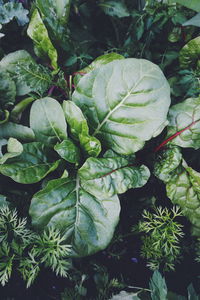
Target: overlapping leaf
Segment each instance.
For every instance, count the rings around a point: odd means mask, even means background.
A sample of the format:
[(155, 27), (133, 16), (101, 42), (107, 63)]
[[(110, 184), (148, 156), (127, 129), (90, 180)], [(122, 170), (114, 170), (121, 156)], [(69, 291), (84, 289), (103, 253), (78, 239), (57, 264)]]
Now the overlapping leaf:
[(179, 54), (179, 56), (180, 66), (183, 68), (188, 68), (192, 67), (196, 69), (197, 66), (200, 67), (200, 36), (199, 36), (194, 39), (190, 40), (181, 50)]
[(73, 95), (73, 101), (80, 107), (87, 118), (90, 126), (94, 130), (92, 135), (98, 137), (104, 144), (107, 148), (111, 148), (118, 153), (123, 154), (131, 154), (141, 149), (146, 141), (158, 135), (166, 125), (166, 118), (170, 102), (170, 91), (168, 83), (159, 67), (149, 61), (141, 59), (124, 59), (111, 62), (87, 74), (80, 80), (76, 89)]
[(10, 78), (9, 73), (6, 72), (1, 69), (3, 68), (0, 68), (0, 108), (5, 108), (3, 107), (7, 104), (11, 104), (15, 102), (16, 92), (16, 87), (14, 81)]
[(19, 26), (20, 25), (25, 25), (27, 22), (28, 24), (29, 18), (27, 17), (28, 11), (29, 10), (24, 9), (21, 3), (15, 2), (9, 2), (2, 5), (0, 5), (0, 23), (3, 24), (9, 23), (14, 17), (17, 21)]
[(14, 181), (25, 184), (29, 184), (34, 183), (39, 181), (43, 178), (49, 173), (56, 169), (58, 167), (60, 160), (54, 160), (51, 149), (43, 144), (39, 142), (34, 142), (32, 143), (28, 143), (23, 145), (23, 150), (22, 154), (16, 157), (8, 159), (4, 164), (0, 166), (0, 173), (13, 179)]
[(0, 127), (0, 139), (4, 138), (7, 139), (11, 137), (27, 142), (34, 141), (35, 137), (33, 130), (30, 128), (29, 127), (18, 124), (12, 123), (13, 122), (8, 122), (4, 124), (1, 124)]

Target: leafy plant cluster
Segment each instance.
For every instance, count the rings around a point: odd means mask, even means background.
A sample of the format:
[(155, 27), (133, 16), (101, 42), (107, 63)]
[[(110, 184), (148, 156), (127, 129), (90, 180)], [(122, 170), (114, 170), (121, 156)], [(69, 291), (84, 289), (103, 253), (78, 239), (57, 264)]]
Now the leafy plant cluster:
[[(10, 192), (5, 183), (0, 186), (1, 198), (13, 203), (13, 195), (31, 187), (30, 195), (26, 195), (18, 207), (19, 213), (31, 219), (31, 229), (24, 218), (18, 220), (16, 211), (6, 206), (0, 209), (1, 245), (0, 281), (3, 286), (9, 279), (14, 265), (30, 287), (39, 272), (41, 264), (52, 269), (58, 275), (67, 277), (70, 262), (96, 253), (119, 241), (123, 241), (124, 237), (113, 239), (123, 211), (123, 199), (120, 195), (131, 189), (136, 195), (147, 186), (151, 186), (151, 197), (156, 195), (155, 186), (161, 186), (166, 191), (167, 207), (160, 197), (156, 196), (155, 212), (151, 213), (150, 204), (139, 217), (132, 220), (140, 234), (140, 254), (152, 270), (175, 270), (175, 265), (184, 254), (180, 246), (185, 233), (184, 222), (187, 217), (196, 249), (197, 264), (199, 260), (198, 248), (200, 235), (200, 174), (197, 166), (200, 146), (200, 114), (199, 77), (200, 41), (198, 25), (200, 9), (198, 4), (190, 4), (180, 1), (104, 1), (37, 0), (21, 3), (17, 1), (0, 1), (0, 21), (2, 25), (0, 72), (0, 171), (2, 182), (8, 181), (13, 187)], [(118, 279), (113, 279), (103, 271), (98, 271), (98, 263), (95, 271), (106, 280), (101, 284), (97, 274), (93, 279), (99, 292), (99, 300), (111, 296), (113, 288), (122, 288)], [(73, 286), (77, 299), (88, 294), (84, 284), (87, 277), (83, 273), (77, 277), (75, 265), (70, 277), (76, 282)], [(22, 49), (12, 47), (9, 34), (13, 27), (24, 43)], [(93, 25), (99, 20), (104, 20), (100, 30)], [(139, 207), (140, 203), (136, 196), (132, 201)], [(191, 151), (195, 152), (194, 160), (187, 154)], [(73, 294), (69, 288), (66, 295)], [(127, 234), (134, 237), (135, 231)]]

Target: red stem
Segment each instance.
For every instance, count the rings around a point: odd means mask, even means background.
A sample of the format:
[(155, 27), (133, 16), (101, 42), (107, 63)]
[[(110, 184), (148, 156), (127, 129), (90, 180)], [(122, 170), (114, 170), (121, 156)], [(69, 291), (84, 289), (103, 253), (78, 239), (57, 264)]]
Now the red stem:
[(191, 124), (179, 131), (174, 134), (161, 143), (160, 145), (155, 148), (154, 152), (157, 152), (158, 151), (163, 147), (170, 141), (177, 137), (178, 136), (183, 132), (189, 129), (198, 122), (200, 121), (200, 118), (199, 120), (193, 121)]
[(100, 178), (106, 177), (107, 176), (113, 173), (118, 170), (128, 167), (132, 167), (136, 165), (132, 164), (129, 164), (131, 165), (125, 165), (127, 166), (120, 167), (109, 172), (99, 177)]

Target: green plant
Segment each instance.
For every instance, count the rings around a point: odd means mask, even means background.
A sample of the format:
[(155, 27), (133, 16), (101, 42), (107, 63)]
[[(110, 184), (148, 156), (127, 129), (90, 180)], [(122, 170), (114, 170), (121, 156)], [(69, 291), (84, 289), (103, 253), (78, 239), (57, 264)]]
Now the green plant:
[(150, 269), (155, 270), (160, 268), (161, 266), (163, 270), (175, 270), (175, 264), (180, 258), (181, 252), (180, 241), (184, 234), (182, 229), (182, 225), (175, 221), (175, 218), (182, 215), (178, 207), (173, 207), (170, 211), (166, 208), (159, 207), (155, 207), (155, 211), (153, 214), (145, 209), (142, 215), (143, 220), (140, 221), (138, 225), (138, 231), (144, 234), (141, 239), (142, 243), (141, 250), (141, 256), (147, 260), (147, 265)]
[(28, 288), (33, 283), (39, 272), (42, 265), (49, 267), (59, 276), (67, 277), (70, 266), (70, 261), (68, 258), (70, 251), (70, 246), (63, 244), (64, 239), (56, 229), (50, 228), (39, 235), (27, 228), (27, 220), (24, 218), (18, 218), (16, 210), (10, 209), (8, 206), (4, 205), (0, 207), (0, 239), (1, 243), (0, 250), (0, 283), (4, 286), (8, 281), (14, 268), (16, 268), (21, 274)]

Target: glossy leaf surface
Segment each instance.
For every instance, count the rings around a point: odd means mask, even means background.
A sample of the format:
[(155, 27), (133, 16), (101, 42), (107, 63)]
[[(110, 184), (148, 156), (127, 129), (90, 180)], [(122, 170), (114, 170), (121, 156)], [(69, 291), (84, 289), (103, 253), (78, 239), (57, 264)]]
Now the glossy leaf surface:
[(158, 135), (166, 125), (166, 118), (170, 102), (170, 89), (167, 81), (159, 67), (149, 61), (141, 59), (125, 59), (111, 62), (93, 71), (86, 75), (80, 80), (76, 89), (73, 95), (73, 101), (80, 107), (94, 131), (92, 135), (97, 137), (103, 142), (105, 146), (121, 154), (131, 154), (143, 148), (146, 141)]
[(8, 138), (12, 137), (23, 141), (29, 142), (34, 140), (35, 138), (35, 136), (33, 130), (30, 128), (29, 127), (18, 124), (13, 123), (11, 122), (7, 122), (7, 123), (0, 125), (0, 138)]
[(80, 159), (80, 151), (78, 147), (71, 141), (73, 140), (67, 139), (60, 143), (56, 144), (54, 148), (55, 150), (60, 156), (61, 157), (67, 161), (71, 163), (78, 163)]

